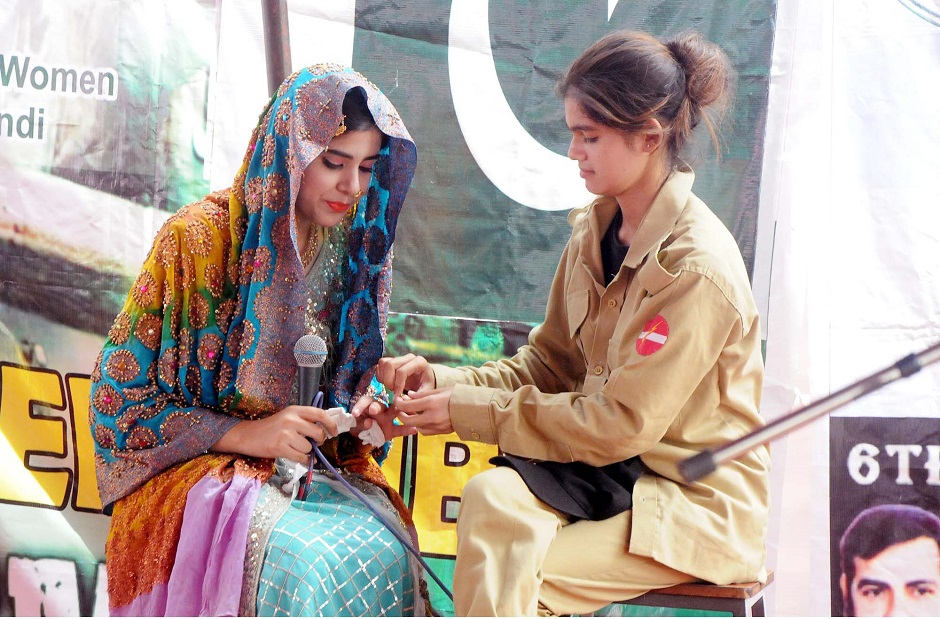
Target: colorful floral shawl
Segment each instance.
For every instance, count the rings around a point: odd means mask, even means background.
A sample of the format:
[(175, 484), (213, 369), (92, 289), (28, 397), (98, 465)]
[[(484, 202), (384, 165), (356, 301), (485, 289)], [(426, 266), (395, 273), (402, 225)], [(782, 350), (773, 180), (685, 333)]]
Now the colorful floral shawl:
[[(292, 346), (303, 333), (307, 290), (297, 246), (293, 212), (304, 169), (324, 150), (341, 126), (344, 95), (352, 88), (362, 88), (379, 129), (390, 138), (376, 163), (368, 192), (360, 202), (349, 232), (349, 272), (339, 332), (336, 370), (327, 396), (332, 404), (350, 405), (363, 378), (383, 354), (384, 317), (376, 303), (383, 269), (391, 252), (398, 217), (417, 162), (416, 148), (394, 107), (376, 86), (349, 68), (316, 64), (287, 78), (262, 115), (231, 190), (215, 193), (172, 216), (157, 235), (151, 251), (109, 335), (92, 376), (90, 422), (95, 444), (99, 491), (106, 510), (115, 507), (109, 549), (109, 570), (129, 571), (118, 592), (109, 572), (111, 607), (145, 592), (150, 585), (165, 579), (178, 538), (185, 492), (210, 472), (224, 479), (236, 469), (263, 480), (273, 468), (271, 462), (220, 454), (202, 455), (240, 420), (262, 418), (287, 406), (296, 369)], [(135, 565), (143, 546), (165, 535), (155, 573), (144, 575), (150, 568)], [(366, 453), (352, 454), (365, 476), (388, 488), (375, 463)]]

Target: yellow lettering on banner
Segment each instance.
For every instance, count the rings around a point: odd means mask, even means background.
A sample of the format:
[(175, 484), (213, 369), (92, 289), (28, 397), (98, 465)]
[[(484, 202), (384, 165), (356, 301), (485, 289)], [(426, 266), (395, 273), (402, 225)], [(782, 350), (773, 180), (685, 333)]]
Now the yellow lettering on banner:
[(455, 521), (464, 484), (475, 474), (492, 467), (488, 460), (499, 453), (496, 446), (477, 443), (463, 443), (456, 434), (436, 436), (416, 436), (417, 448), (414, 509), (413, 514), (416, 527), (419, 532), (422, 552), (433, 554), (454, 556), (456, 552), (456, 536)]
[(39, 467), (32, 462), (35, 456), (66, 457), (66, 423), (64, 419), (50, 417), (42, 414), (42, 405), (61, 410), (65, 409), (64, 392), (59, 374), (50, 370), (25, 368), (0, 362), (0, 470), (4, 471), (0, 479), (0, 501), (22, 504), (64, 508), (67, 502), (71, 473), (67, 468)]
[(67, 375), (66, 380), (70, 404), (71, 425), (73, 430), (75, 449), (75, 489), (72, 507), (77, 510), (100, 512), (102, 508), (95, 473), (95, 451), (88, 418), (91, 380), (88, 376)]

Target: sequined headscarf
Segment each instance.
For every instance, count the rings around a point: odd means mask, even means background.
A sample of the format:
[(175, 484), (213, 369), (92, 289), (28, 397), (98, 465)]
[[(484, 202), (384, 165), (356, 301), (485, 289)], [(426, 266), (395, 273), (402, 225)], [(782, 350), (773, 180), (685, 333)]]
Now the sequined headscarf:
[(376, 125), (388, 138), (375, 165), (368, 191), (361, 199), (349, 232), (349, 269), (339, 330), (336, 371), (330, 386), (331, 402), (348, 406), (360, 379), (384, 353), (377, 297), (379, 275), (394, 242), (397, 220), (416, 166), (416, 148), (394, 107), (378, 88), (355, 71), (334, 65), (316, 65), (297, 72), (285, 81), (262, 114), (231, 190), (216, 193), (170, 217), (161, 231), (109, 335), (92, 377), (91, 416), (100, 493), (105, 507), (167, 468), (204, 452), (239, 419), (267, 417), (287, 405), (296, 368), (292, 346), (303, 333), (306, 296), (302, 263), (297, 249), (294, 207), (305, 168), (325, 150), (343, 122), (342, 103), (349, 89), (362, 88)]
[[(245, 174), (237, 176), (233, 199), (245, 205), (248, 211), (247, 228), (237, 265), (240, 272), (251, 272), (250, 282), (242, 281), (239, 292), (243, 324), (259, 335), (253, 343), (242, 340), (236, 380), (220, 393), (221, 399), (235, 398), (229, 408), (252, 410), (269, 408), (268, 403), (240, 402), (246, 395), (271, 391), (259, 388), (294, 365), (293, 344), (301, 334), (306, 291), (296, 283), (303, 279), (303, 269), (296, 248), (294, 205), (300, 188), (303, 170), (324, 151), (342, 124), (342, 102), (350, 88), (360, 87), (366, 90), (368, 105), (378, 128), (390, 138), (374, 167), (372, 180), (357, 209), (349, 234), (350, 277), (346, 291), (338, 339), (340, 346), (338, 367), (331, 385), (332, 402), (346, 406), (362, 374), (376, 364), (383, 351), (375, 294), (378, 275), (393, 244), (398, 217), (416, 165), (416, 148), (389, 100), (373, 85), (353, 70), (331, 70), (327, 67), (313, 67), (299, 72), (283, 83), (259, 125), (246, 158)], [(250, 310), (270, 305), (272, 299), (278, 299), (280, 316), (273, 316), (264, 329), (256, 315), (269, 313)], [(281, 380), (276, 391), (283, 398), (289, 384)], [(263, 368), (252, 360), (265, 359)], [(231, 329), (238, 330), (237, 319)], [(291, 254), (286, 261), (282, 253)]]

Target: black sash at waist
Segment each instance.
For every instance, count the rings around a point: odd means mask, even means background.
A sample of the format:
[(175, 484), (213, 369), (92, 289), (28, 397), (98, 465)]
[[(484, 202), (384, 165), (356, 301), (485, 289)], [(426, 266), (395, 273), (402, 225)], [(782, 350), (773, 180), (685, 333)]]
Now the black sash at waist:
[(638, 456), (624, 461), (601, 467), (596, 467), (580, 462), (563, 463), (530, 459), (504, 454), (490, 459), (490, 463), (500, 466), (508, 466), (517, 471), (533, 494), (548, 505), (568, 515), (573, 520), (604, 520), (632, 508), (632, 492), (635, 482), (647, 470)]

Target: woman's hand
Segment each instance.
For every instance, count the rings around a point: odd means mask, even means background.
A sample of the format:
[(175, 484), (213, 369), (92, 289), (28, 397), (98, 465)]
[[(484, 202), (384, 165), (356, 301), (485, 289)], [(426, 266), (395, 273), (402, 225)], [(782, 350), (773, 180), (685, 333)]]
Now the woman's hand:
[(324, 410), (316, 407), (292, 405), (264, 419), (243, 421), (237, 424), (211, 447), (215, 451), (242, 454), (248, 456), (267, 458), (281, 457), (304, 464), (309, 464), (309, 454), (312, 450), (310, 438), (320, 445), (327, 439), (337, 434), (337, 427), (331, 416)]
[(401, 398), (396, 398), (393, 410), (398, 411), (398, 418), (402, 423), (404, 427), (411, 428), (425, 435), (448, 434), (454, 431), (449, 412), (449, 405), (453, 387), (416, 392), (411, 390)]
[(400, 425), (394, 423), (398, 413), (392, 408), (387, 408), (367, 395), (363, 395), (357, 401), (351, 412), (357, 421), (357, 426), (350, 431), (357, 436), (362, 432), (369, 429), (374, 423), (378, 424), (386, 440), (390, 440), (394, 438), (416, 434), (417, 430)]
[(377, 379), (398, 398), (407, 391), (422, 391), (436, 388), (436, 379), (429, 363), (426, 358), (409, 353), (403, 356), (382, 358), (378, 361), (376, 375)]

